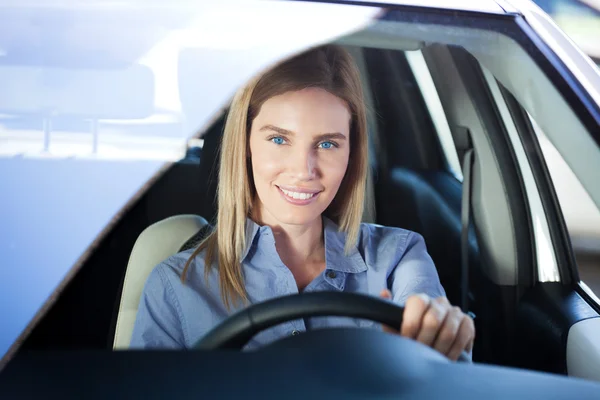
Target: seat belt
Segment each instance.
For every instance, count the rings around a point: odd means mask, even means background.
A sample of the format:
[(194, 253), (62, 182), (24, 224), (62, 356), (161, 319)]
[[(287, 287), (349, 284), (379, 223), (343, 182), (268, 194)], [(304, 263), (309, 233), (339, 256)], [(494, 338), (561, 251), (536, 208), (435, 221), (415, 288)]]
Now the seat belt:
[(463, 177), (462, 196), (461, 219), (462, 226), (461, 237), (461, 307), (464, 313), (469, 313), (469, 233), (471, 210), (472, 184), (472, 170), (474, 158), (474, 152), (473, 148), (469, 148), (464, 154), (463, 163)]

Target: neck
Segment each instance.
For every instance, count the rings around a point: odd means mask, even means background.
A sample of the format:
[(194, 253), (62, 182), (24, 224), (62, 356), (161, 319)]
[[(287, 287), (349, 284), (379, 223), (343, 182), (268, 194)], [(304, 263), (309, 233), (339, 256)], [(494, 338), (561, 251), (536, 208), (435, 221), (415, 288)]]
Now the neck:
[(317, 218), (313, 223), (299, 226), (288, 226), (282, 225), (272, 226), (274, 234), (277, 250), (283, 262), (291, 268), (296, 265), (308, 265), (325, 261), (323, 230), (322, 218)]
[(299, 287), (301, 289), (325, 269), (325, 250), (324, 243), (323, 222), (320, 216), (310, 223), (303, 225), (291, 225), (276, 223), (266, 218), (253, 214), (253, 218), (257, 223), (270, 226), (273, 231), (277, 251), (281, 260), (290, 270), (296, 279)]

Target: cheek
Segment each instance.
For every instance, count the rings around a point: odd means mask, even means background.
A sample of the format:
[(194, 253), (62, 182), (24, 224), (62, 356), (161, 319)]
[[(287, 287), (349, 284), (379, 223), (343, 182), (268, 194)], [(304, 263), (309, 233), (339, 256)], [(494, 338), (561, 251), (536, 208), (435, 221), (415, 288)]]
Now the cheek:
[(267, 184), (275, 178), (281, 171), (284, 165), (284, 161), (278, 152), (270, 151), (267, 147), (260, 144), (251, 145), (251, 149), (253, 156), (251, 160), (252, 172), (256, 186), (261, 186)]
[(348, 166), (349, 159), (349, 155), (348, 151), (343, 152), (341, 150), (338, 154), (325, 156), (322, 160), (322, 164), (323, 178), (327, 181), (328, 185), (338, 188), (341, 183), (346, 173)]

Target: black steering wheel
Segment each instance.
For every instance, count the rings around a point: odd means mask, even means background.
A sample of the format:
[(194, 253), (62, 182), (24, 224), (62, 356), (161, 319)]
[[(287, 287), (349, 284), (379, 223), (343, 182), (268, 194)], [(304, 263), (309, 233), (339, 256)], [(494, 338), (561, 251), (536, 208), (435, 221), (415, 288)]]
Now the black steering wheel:
[(264, 330), (282, 323), (296, 319), (323, 316), (335, 316), (356, 318), (369, 320), (389, 326), (400, 330), (404, 308), (388, 301), (371, 296), (339, 292), (313, 292), (309, 293), (292, 295), (277, 298), (253, 305), (237, 313), (218, 325), (197, 342), (194, 348), (204, 350), (231, 349), (242, 349), (255, 335)]

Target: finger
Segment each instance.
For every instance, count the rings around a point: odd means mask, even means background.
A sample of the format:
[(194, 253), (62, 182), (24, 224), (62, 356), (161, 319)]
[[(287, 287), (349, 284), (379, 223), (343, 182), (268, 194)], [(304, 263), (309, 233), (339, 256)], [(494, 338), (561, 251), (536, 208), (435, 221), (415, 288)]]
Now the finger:
[(473, 336), (471, 340), (469, 342), (465, 348), (465, 351), (470, 352), (468, 353), (472, 352), (474, 344), (475, 336), (475, 334), (473, 334)]
[[(392, 299), (392, 295), (390, 291), (387, 289), (383, 289), (380, 293), (380, 297), (381, 297), (388, 300)], [(382, 325), (382, 327), (384, 332), (397, 334), (398, 330), (391, 327), (387, 325)]]
[(447, 357), (452, 360), (457, 360), (463, 350), (470, 351), (472, 348), (475, 335), (475, 330), (473, 320), (468, 316), (463, 314), (463, 317), (455, 340), (447, 354)]
[(380, 297), (387, 299), (392, 299), (392, 295), (390, 291), (387, 289), (383, 289), (380, 293)]
[(416, 340), (428, 346), (432, 346), (435, 339), (444, 321), (446, 316), (450, 309), (450, 306), (445, 297), (439, 297), (432, 301), (422, 320), (422, 325)]
[(452, 307), (447, 314), (439, 331), (432, 347), (444, 355), (447, 355), (453, 344), (456, 338), (463, 316), (464, 315), (459, 307)]
[(415, 339), (417, 336), (421, 328), (421, 322), (425, 313), (429, 307), (431, 300), (428, 295), (422, 294), (414, 295), (408, 298), (405, 304), (405, 308), (403, 314), (403, 319), (400, 334), (405, 337)]

